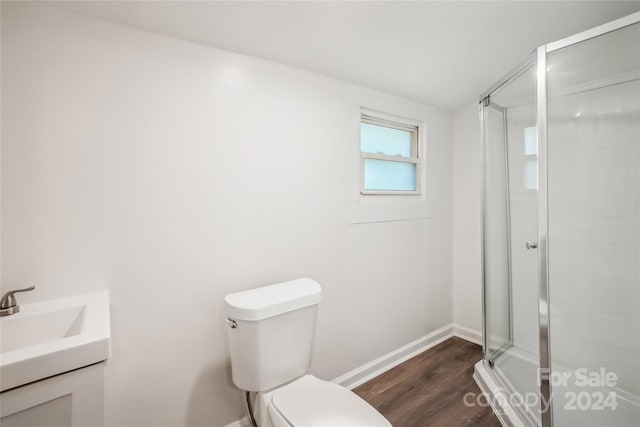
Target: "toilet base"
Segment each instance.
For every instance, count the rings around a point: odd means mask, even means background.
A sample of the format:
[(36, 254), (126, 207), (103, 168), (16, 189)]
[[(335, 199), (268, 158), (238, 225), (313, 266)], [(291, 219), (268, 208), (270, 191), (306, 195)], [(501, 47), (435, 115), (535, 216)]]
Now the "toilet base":
[(254, 416), (258, 427), (274, 427), (287, 426), (289, 425), (281, 416), (278, 411), (271, 407), (272, 396), (280, 387), (266, 392), (258, 392), (255, 398), (253, 407), (254, 409)]
[(260, 392), (256, 395), (253, 406), (254, 410), (254, 416), (258, 426), (261, 427), (274, 427), (273, 423), (268, 413), (268, 407), (271, 400), (271, 395), (273, 391), (267, 392)]

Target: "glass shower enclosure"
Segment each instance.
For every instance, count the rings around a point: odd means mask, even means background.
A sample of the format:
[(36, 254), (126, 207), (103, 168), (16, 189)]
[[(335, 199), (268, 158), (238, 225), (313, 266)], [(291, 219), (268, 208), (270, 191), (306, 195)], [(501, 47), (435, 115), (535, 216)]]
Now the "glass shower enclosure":
[(640, 426), (640, 12), (576, 35), (538, 48), (525, 61), (481, 96), (480, 112), (483, 134), (484, 179), (483, 188), (483, 361), (476, 366), (476, 378), (497, 413), (507, 425), (578, 426)]

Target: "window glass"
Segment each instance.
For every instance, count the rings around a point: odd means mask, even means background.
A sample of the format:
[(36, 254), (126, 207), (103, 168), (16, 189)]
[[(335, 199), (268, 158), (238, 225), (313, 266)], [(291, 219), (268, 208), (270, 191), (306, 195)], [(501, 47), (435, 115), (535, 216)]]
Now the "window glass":
[(401, 191), (416, 191), (416, 164), (392, 161), (372, 159), (364, 159), (364, 191), (386, 191), (390, 190)]
[(524, 150), (525, 160), (523, 166), (523, 185), (526, 190), (538, 190), (537, 153), (538, 153), (537, 128), (533, 126), (524, 128)]
[(538, 150), (537, 143), (537, 130), (535, 126), (531, 127), (524, 128), (524, 155), (537, 155)]
[(362, 152), (382, 154), (392, 156), (400, 156), (410, 158), (412, 154), (411, 152), (412, 146), (412, 133), (408, 131), (365, 123), (361, 123), (361, 133), (360, 148)]

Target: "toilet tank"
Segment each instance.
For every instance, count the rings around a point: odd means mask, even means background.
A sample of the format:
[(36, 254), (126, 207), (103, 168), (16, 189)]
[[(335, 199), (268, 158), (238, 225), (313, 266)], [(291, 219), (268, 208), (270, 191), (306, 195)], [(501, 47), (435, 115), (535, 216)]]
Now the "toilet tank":
[(294, 280), (227, 295), (224, 299), (227, 319), (233, 381), (238, 388), (248, 391), (264, 391), (281, 385), (306, 373), (309, 369), (314, 337), (317, 306), (322, 300), (321, 286), (316, 282), (307, 278)]

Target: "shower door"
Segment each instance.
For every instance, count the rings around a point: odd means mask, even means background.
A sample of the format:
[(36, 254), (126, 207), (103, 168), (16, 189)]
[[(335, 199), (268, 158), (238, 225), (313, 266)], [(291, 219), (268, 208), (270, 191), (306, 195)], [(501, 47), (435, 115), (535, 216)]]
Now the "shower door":
[(505, 109), (487, 99), (483, 105), (482, 113), (485, 141), (485, 160), (486, 166), (484, 199), (484, 247), (485, 307), (485, 357), (492, 367), (494, 360), (510, 346), (512, 340), (511, 331), (511, 292), (509, 235), (508, 174), (507, 159), (506, 118)]
[(485, 361), (492, 369), (502, 389), (524, 403), (513, 409), (533, 425), (540, 423), (538, 392), (537, 376), (538, 360), (538, 265), (537, 260), (538, 210), (537, 148), (535, 67), (532, 59), (503, 84), (491, 92), (481, 103), (481, 108), (484, 142), (484, 190), (483, 235), (484, 249)]

